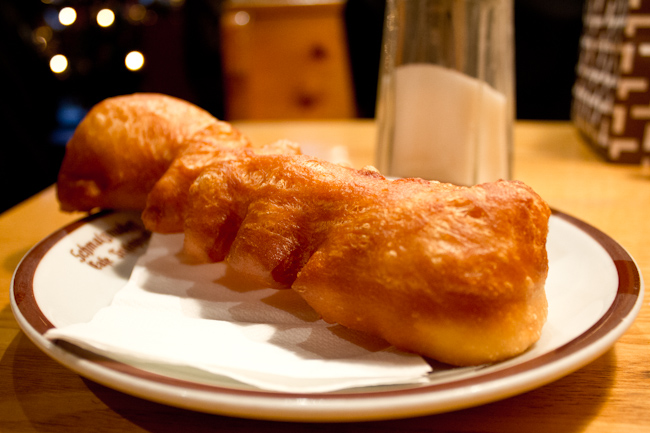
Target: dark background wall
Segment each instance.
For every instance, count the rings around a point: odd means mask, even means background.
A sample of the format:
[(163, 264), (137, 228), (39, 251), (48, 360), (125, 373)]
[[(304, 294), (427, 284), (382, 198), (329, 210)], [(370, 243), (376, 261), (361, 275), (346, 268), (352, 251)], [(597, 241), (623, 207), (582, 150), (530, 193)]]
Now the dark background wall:
[(575, 80), (575, 67), (577, 63), (579, 51), (579, 40), (582, 30), (582, 22), (583, 0), (515, 0), (515, 46), (517, 117), (521, 119), (552, 120), (566, 120), (570, 119), (571, 89)]
[[(186, 99), (222, 118), (224, 113), (219, 50), (219, 12), (222, 0), (189, 0), (184, 3), (150, 0), (117, 2), (124, 8), (137, 4), (145, 5), (149, 13), (147, 21), (119, 19), (109, 31), (82, 21), (74, 30), (55, 31), (48, 48), (55, 44), (65, 45), (71, 57), (72, 73), (58, 78), (49, 69), (46, 50), (33, 40), (33, 32), (53, 11), (69, 5), (79, 9), (79, 19), (83, 20), (100, 1), (51, 0), (50, 5), (35, 1), (0, 2), (0, 208), (0, 213), (55, 182), (66, 141), (78, 122), (90, 107), (106, 97), (138, 91), (162, 92)], [(517, 118), (523, 119), (568, 120), (581, 30), (583, 0), (515, 0), (515, 21)], [(345, 14), (359, 116), (369, 118), (374, 116), (384, 0), (349, 0)], [(124, 71), (123, 55), (134, 47), (146, 53), (148, 66), (138, 73)]]

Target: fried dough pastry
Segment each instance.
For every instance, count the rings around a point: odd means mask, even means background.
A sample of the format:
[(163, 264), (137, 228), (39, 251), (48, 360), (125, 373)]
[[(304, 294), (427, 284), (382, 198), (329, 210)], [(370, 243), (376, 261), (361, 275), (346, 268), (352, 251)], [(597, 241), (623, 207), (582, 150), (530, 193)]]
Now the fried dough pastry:
[(233, 141), (228, 136), (223, 139), (218, 136), (199, 134), (191, 139), (190, 144), (172, 163), (165, 173), (154, 186), (148, 196), (146, 206), (142, 214), (142, 218), (146, 228), (151, 231), (161, 233), (179, 233), (183, 231), (185, 210), (187, 206), (188, 197), (190, 186), (205, 168), (220, 162), (229, 160), (250, 158), (256, 154), (300, 154), (300, 149), (297, 144), (284, 140), (260, 147), (242, 147), (238, 141)]
[(375, 171), (351, 169), (304, 156), (267, 155), (221, 162), (203, 171), (191, 187), (185, 227), (185, 252), (202, 261), (227, 261), (236, 271), (276, 288), (290, 287), (302, 296), (326, 321), (379, 336), (399, 348), (454, 365), (475, 365), (499, 361), (521, 353), (538, 340), (548, 314), (544, 286), (549, 266), (545, 247), (550, 211), (546, 203), (526, 185), (513, 180), (463, 187), (417, 179), (388, 180)]
[(228, 143), (231, 148), (250, 147), (248, 140), (229, 124), (218, 120), (206, 111), (186, 101), (161, 94), (142, 93), (109, 98), (94, 106), (78, 126), (66, 147), (66, 153), (59, 173), (57, 188), (61, 209), (67, 211), (89, 211), (95, 208), (126, 209), (142, 210), (145, 206), (148, 193), (181, 151), (187, 147), (193, 137), (199, 140), (214, 139), (221, 144)]

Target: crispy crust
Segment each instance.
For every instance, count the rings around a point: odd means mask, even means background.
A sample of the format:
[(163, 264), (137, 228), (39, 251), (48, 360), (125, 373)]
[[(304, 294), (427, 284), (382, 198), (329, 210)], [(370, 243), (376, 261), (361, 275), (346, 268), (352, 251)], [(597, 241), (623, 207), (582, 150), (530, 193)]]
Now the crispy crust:
[(373, 168), (357, 170), (301, 155), (297, 145), (283, 141), (256, 148), (239, 131), (192, 104), (161, 94), (136, 94), (107, 99), (93, 108), (79, 126), (67, 147), (58, 182), (58, 194), (62, 210), (90, 211), (95, 208), (143, 209), (143, 221), (150, 230), (165, 233), (185, 231), (185, 252), (201, 261), (227, 261), (236, 271), (271, 287), (294, 289), (327, 321), (379, 336), (400, 348), (455, 365), (473, 365), (503, 360), (523, 352), (538, 340), (548, 312), (544, 286), (548, 271), (546, 240), (550, 211), (546, 203), (526, 185), (515, 181), (503, 181), (467, 187), (415, 179), (387, 180)]
[(148, 196), (146, 206), (141, 217), (147, 229), (160, 233), (179, 233), (183, 230), (190, 186), (203, 170), (220, 162), (231, 160), (243, 160), (258, 154), (300, 154), (300, 149), (296, 144), (288, 141), (280, 141), (261, 147), (252, 147), (246, 142), (235, 140), (229, 134), (224, 140), (218, 135), (207, 135), (201, 133), (192, 138), (189, 145), (172, 163), (168, 169), (153, 187)]
[(95, 208), (128, 209), (143, 209), (149, 192), (177, 155), (187, 146), (189, 138), (207, 128), (226, 136), (235, 135), (239, 140), (239, 133), (227, 123), (219, 121), (203, 109), (179, 99), (165, 95), (143, 93), (108, 98), (92, 108), (79, 125), (66, 147), (66, 152), (58, 177), (58, 196), (62, 211), (89, 211)]
[(276, 155), (224, 162), (203, 172), (192, 186), (185, 233), (185, 251), (201, 260), (217, 261), (226, 259), (235, 270), (273, 287), (293, 287), (325, 320), (377, 335), (400, 348), (455, 365), (472, 365), (502, 360), (523, 352), (539, 338), (548, 313), (544, 288), (548, 265), (545, 247), (550, 211), (545, 202), (527, 186), (517, 181), (502, 181), (468, 188), (414, 179), (391, 181), (373, 171), (355, 170), (307, 157)]

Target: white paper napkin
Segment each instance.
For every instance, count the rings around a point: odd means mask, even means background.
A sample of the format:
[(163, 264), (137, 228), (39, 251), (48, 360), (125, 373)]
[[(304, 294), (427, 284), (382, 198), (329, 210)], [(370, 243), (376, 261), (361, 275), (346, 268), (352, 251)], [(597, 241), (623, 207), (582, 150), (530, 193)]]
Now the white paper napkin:
[(224, 263), (196, 265), (184, 264), (179, 254), (182, 244), (182, 235), (163, 235), (153, 234), (147, 251), (138, 261), (126, 286), (117, 293), (111, 305), (100, 310), (91, 321), (49, 330), (45, 336), (51, 340), (64, 340), (109, 358), (170, 366), (190, 367), (231, 378), (263, 389), (286, 392), (324, 392), (362, 386), (421, 382), (432, 369), (421, 357), (400, 352), (383, 341), (336, 325), (327, 324), (293, 291), (251, 287), (230, 272)]

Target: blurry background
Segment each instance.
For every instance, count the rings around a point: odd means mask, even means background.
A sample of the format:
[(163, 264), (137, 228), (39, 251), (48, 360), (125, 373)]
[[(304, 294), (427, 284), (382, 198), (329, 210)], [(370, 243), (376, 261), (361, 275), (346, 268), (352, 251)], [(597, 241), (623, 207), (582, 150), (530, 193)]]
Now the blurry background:
[[(160, 92), (183, 98), (200, 106), (222, 119), (370, 118), (374, 116), (384, 4), (382, 0), (23, 0), (0, 2), (0, 183), (0, 212), (55, 182), (67, 140), (89, 108), (106, 97), (136, 92)], [(581, 31), (583, 0), (515, 0), (515, 40), (517, 115), (519, 119), (568, 120)]]

